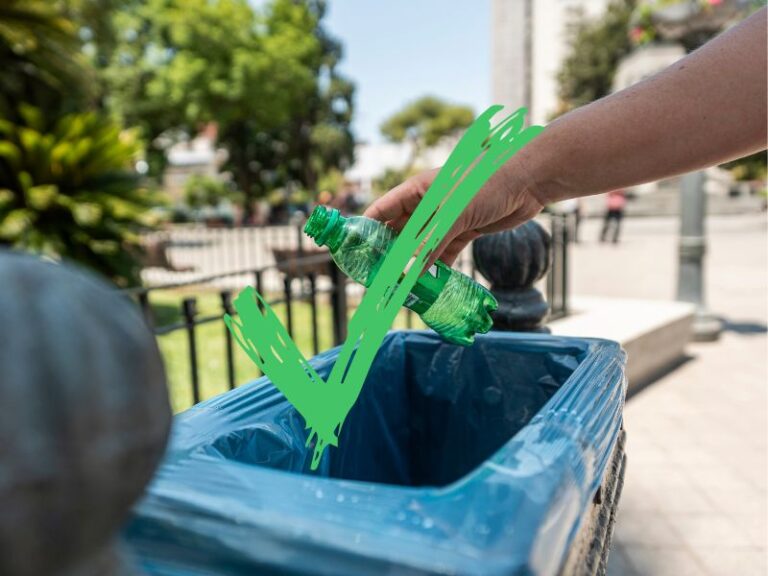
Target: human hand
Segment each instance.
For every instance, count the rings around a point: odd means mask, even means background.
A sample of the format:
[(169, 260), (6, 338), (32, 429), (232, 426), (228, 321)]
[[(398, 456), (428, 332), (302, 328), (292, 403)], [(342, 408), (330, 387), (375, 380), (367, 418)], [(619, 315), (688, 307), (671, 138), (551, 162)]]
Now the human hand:
[[(481, 235), (513, 228), (536, 216), (543, 208), (531, 187), (526, 182), (523, 168), (512, 159), (491, 178), (457, 219), (450, 231), (430, 257), (427, 266), (439, 259), (450, 266), (469, 242)], [(375, 201), (364, 211), (364, 216), (381, 221), (400, 232), (425, 194), (440, 169), (433, 169), (414, 176), (397, 186)]]

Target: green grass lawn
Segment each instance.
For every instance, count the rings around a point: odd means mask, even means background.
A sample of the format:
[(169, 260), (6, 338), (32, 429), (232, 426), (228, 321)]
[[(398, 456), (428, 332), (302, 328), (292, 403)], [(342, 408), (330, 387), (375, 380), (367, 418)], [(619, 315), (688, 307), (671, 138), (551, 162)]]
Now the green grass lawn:
[[(222, 319), (195, 327), (197, 358), (201, 400), (228, 391), (225, 327)], [(157, 338), (165, 364), (174, 413), (183, 410), (193, 405), (193, 399), (188, 335), (186, 329), (180, 329)], [(184, 298), (194, 295), (178, 291), (159, 291), (151, 294), (150, 298), (155, 316), (156, 325), (161, 326), (182, 321), (181, 303)], [(313, 355), (310, 305), (305, 302), (296, 302), (292, 305), (293, 317), (294, 339), (303, 353), (309, 358)], [(319, 351), (332, 347), (332, 336), (331, 309), (327, 295), (318, 295), (318, 325)], [(235, 384), (239, 385), (262, 375), (259, 370), (237, 344), (234, 342)], [(199, 317), (219, 316), (223, 314), (218, 293), (195, 293)], [(404, 309), (396, 320), (394, 328), (406, 328), (406, 315)], [(273, 306), (276, 313), (286, 326), (285, 305)], [(424, 328), (420, 318), (414, 314), (412, 320), (412, 328)], [(349, 310), (350, 317), (354, 309)]]

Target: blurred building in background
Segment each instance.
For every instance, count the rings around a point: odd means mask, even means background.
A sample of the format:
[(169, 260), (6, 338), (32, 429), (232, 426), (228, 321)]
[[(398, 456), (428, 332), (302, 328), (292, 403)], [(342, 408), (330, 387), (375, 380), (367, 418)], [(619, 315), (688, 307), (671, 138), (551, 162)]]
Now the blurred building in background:
[(226, 160), (226, 151), (216, 147), (217, 127), (214, 123), (208, 123), (195, 137), (178, 142), (168, 147), (166, 154), (168, 164), (163, 175), (163, 187), (172, 201), (177, 204), (184, 201), (185, 184), (191, 176), (206, 176), (218, 179), (221, 168)]
[(492, 102), (516, 109), (523, 106), (528, 107), (531, 123), (546, 124), (557, 108), (557, 76), (568, 49), (567, 25), (579, 16), (598, 17), (604, 10), (609, 0), (492, 0)]

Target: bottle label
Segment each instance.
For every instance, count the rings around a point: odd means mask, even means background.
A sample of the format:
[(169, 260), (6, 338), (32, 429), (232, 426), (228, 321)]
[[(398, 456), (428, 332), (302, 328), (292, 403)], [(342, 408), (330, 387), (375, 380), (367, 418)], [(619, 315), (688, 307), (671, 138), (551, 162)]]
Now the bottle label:
[(451, 273), (451, 269), (441, 262), (437, 260), (418, 280), (405, 302), (405, 306), (420, 315), (427, 311), (430, 307), (437, 299), (449, 278)]

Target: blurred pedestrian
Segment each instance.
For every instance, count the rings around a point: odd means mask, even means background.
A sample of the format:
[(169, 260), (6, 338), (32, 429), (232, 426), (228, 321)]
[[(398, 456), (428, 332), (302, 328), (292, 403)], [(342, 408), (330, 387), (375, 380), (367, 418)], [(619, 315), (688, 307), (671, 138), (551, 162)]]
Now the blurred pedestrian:
[(626, 203), (626, 195), (624, 190), (616, 190), (607, 193), (606, 211), (600, 238), (601, 243), (605, 243), (611, 227), (613, 230), (613, 234), (612, 241), (615, 245), (619, 240), (620, 228)]

